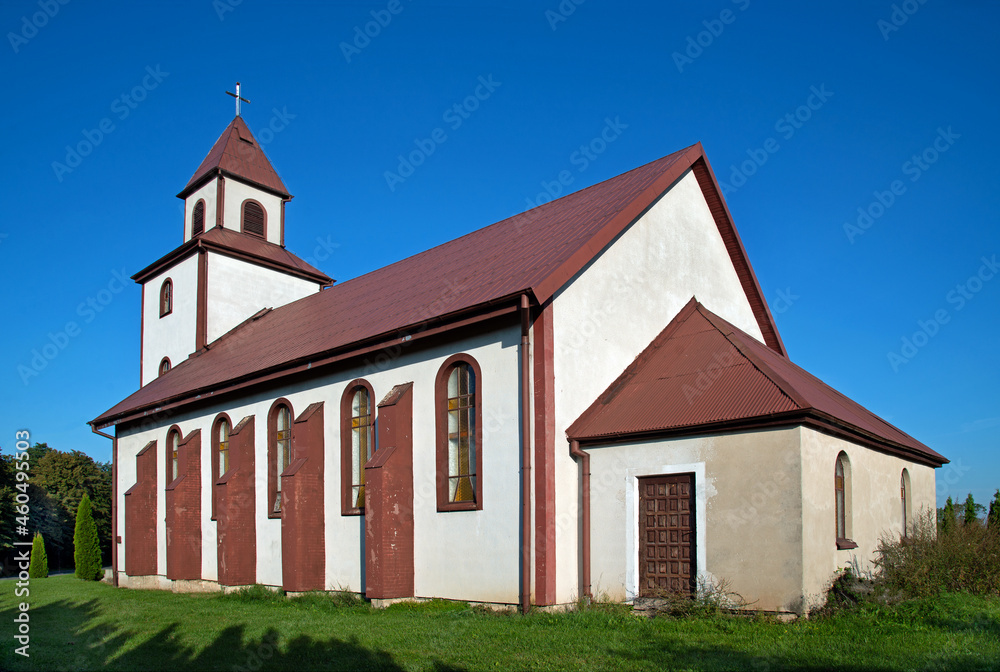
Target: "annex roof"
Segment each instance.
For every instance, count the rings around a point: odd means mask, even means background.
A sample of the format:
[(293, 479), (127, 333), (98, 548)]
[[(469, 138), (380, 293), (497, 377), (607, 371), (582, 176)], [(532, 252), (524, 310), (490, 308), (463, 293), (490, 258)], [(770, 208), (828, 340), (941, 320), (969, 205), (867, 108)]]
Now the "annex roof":
[(784, 348), (700, 143), (605, 181), (284, 306), (262, 313), (154, 380), (92, 422), (102, 427), (134, 418), (164, 405), (175, 405), (258, 379), (357, 352), (379, 339), (394, 344), (414, 333), (476, 311), (485, 312), (505, 303), (516, 303), (520, 294), (529, 293), (540, 306), (658, 200), (689, 169), (697, 177), (767, 344), (783, 357)]
[(247, 260), (325, 285), (330, 284), (334, 281), (324, 273), (309, 264), (281, 246), (251, 235), (216, 226), (196, 236), (131, 277), (138, 282), (144, 282), (179, 259), (194, 253), (197, 249), (204, 248), (223, 254)]
[(241, 116), (236, 116), (223, 132), (184, 188), (178, 195), (182, 198), (199, 186), (209, 176), (218, 172), (235, 177), (264, 189), (284, 198), (292, 198), (285, 186)]
[(804, 420), (870, 446), (938, 467), (947, 461), (944, 457), (840, 393), (692, 299), (672, 321), (587, 410), (566, 430), (569, 438), (591, 444), (668, 434), (692, 434), (715, 428), (729, 430), (772, 424), (798, 424)]

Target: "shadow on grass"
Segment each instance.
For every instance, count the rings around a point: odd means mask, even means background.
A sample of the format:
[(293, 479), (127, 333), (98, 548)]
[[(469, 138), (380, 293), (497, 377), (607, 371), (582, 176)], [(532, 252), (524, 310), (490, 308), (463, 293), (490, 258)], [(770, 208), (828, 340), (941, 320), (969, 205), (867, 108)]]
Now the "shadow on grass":
[[(226, 627), (207, 645), (195, 647), (180, 642), (179, 623), (170, 624), (150, 636), (100, 623), (100, 601), (72, 602), (64, 600), (32, 610), (30, 659), (15, 655), (5, 658), (13, 670), (248, 670), (385, 670), (391, 672), (403, 669), (389, 653), (361, 645), (354, 639), (342, 640), (332, 637), (321, 639), (300, 635), (289, 641), (282, 641), (277, 630), (270, 628), (258, 639), (247, 639), (242, 623)], [(433, 669), (450, 672), (460, 670), (435, 661)], [(216, 623), (206, 623), (208, 629), (218, 628)]]

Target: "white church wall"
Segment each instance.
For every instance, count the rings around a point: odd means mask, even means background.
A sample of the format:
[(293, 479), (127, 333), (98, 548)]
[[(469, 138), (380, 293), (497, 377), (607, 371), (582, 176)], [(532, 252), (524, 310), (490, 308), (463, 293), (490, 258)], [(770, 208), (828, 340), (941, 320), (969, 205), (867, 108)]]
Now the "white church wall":
[(211, 251), (208, 251), (208, 282), (207, 341), (210, 343), (265, 307), (280, 307), (320, 290), (318, 284), (277, 271)]
[[(854, 563), (862, 571), (870, 570), (880, 538), (897, 539), (902, 531), (902, 514), (900, 482), (903, 469), (907, 470), (910, 478), (912, 522), (923, 512), (932, 514), (936, 511), (935, 469), (899, 457), (879, 452), (844, 439), (804, 427), (801, 428), (804, 558), (806, 571), (803, 581), (803, 589), (812, 606), (820, 604), (837, 570)], [(836, 516), (834, 478), (836, 459), (841, 452), (846, 453), (850, 465), (849, 486), (849, 504), (847, 512), (848, 537), (859, 546), (854, 549), (836, 550)]]
[(224, 227), (236, 231), (241, 231), (242, 204), (245, 200), (250, 199), (257, 201), (263, 206), (266, 214), (265, 233), (267, 242), (281, 245), (281, 199), (269, 193), (248, 185), (232, 177), (227, 177), (224, 187)]
[(695, 476), (695, 560), (699, 578), (709, 582), (728, 581), (729, 589), (756, 603), (755, 608), (776, 611), (793, 609), (800, 594), (802, 561), (799, 515), (801, 509), (797, 428), (643, 441), (586, 448), (591, 457), (591, 578), (593, 595), (623, 601), (635, 598), (639, 580), (639, 477), (691, 473)]
[(212, 179), (186, 197), (185, 202), (184, 241), (188, 241), (192, 236), (193, 210), (198, 201), (203, 199), (205, 203), (205, 209), (204, 230), (206, 231), (215, 226), (217, 214), (217, 179)]
[[(194, 352), (197, 314), (197, 255), (192, 255), (168, 270), (147, 280), (144, 286), (141, 378), (142, 386), (159, 376), (159, 363), (165, 357), (169, 358), (172, 366), (176, 366)], [(173, 308), (170, 314), (160, 317), (160, 292), (163, 281), (169, 277), (173, 282)]]
[[(202, 488), (203, 577), (217, 580), (216, 523), (211, 520), (211, 428), (218, 413), (227, 412), (235, 426), (246, 415), (255, 415), (256, 520), (257, 528), (257, 582), (275, 587), (282, 584), (280, 519), (267, 517), (267, 415), (275, 399), (286, 397), (297, 417), (311, 403), (324, 401), (326, 589), (363, 590), (363, 516), (341, 516), (341, 482), (340, 401), (348, 383), (362, 377), (373, 386), (376, 404), (396, 385), (413, 381), (413, 425), (415, 588), (417, 597), (437, 597), (487, 602), (516, 603), (518, 599), (519, 470), (520, 446), (518, 363), (519, 327), (515, 325), (415, 352), (402, 347), (398, 352), (376, 353), (357, 366), (305, 382), (278, 387), (222, 405), (207, 406), (193, 414), (181, 414), (158, 421), (154, 427), (120, 433), (118, 460), (118, 533), (125, 535), (123, 493), (135, 483), (135, 455), (151, 440), (158, 440), (157, 522), (159, 573), (166, 572), (165, 503), (165, 440), (169, 427), (178, 423), (185, 435), (197, 428), (202, 428)], [(445, 358), (463, 352), (474, 357), (482, 369), (483, 429), (483, 507), (481, 511), (436, 512), (436, 491), (434, 379)], [(118, 546), (120, 576), (124, 571), (124, 543)], [(170, 586), (164, 577), (159, 579), (164, 588)]]
[[(554, 358), (556, 429), (558, 437), (606, 389), (694, 295), (709, 309), (761, 341), (763, 337), (694, 173), (688, 171), (644, 214), (558, 293), (554, 301)], [(578, 554), (565, 550), (578, 548), (578, 528), (570, 523), (557, 525), (557, 601), (572, 601), (577, 590)], [(559, 520), (570, 520), (578, 508), (578, 469), (564, 445), (556, 445), (556, 504)]]

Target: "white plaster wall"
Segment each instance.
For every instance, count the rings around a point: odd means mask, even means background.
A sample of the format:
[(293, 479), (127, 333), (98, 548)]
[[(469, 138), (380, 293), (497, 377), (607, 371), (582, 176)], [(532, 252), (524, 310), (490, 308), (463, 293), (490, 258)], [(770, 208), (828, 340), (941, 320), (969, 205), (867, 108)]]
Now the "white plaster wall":
[(320, 287), (317, 283), (210, 251), (208, 255), (208, 284), (207, 339), (210, 343), (263, 308), (281, 306), (319, 291)]
[[(554, 358), (556, 429), (558, 437), (606, 389), (694, 295), (708, 308), (762, 342), (763, 338), (717, 227), (694, 175), (689, 170), (642, 216), (556, 295), (554, 302)], [(577, 527), (562, 524), (557, 527), (557, 601), (562, 602), (575, 598), (578, 584)], [(556, 441), (556, 505), (560, 521), (579, 508), (578, 469), (563, 443)]]
[[(118, 460), (118, 532), (124, 536), (123, 493), (135, 483), (135, 455), (149, 440), (157, 439), (158, 489), (158, 548), (160, 573), (165, 573), (164, 482), (165, 441), (168, 428), (176, 422), (186, 434), (199, 426), (203, 431), (202, 479), (203, 577), (217, 579), (216, 524), (211, 518), (211, 426), (218, 413), (227, 412), (235, 426), (246, 415), (255, 415), (257, 558), (257, 582), (280, 587), (282, 581), (280, 519), (267, 518), (267, 414), (274, 400), (283, 396), (291, 402), (296, 417), (311, 403), (323, 401), (325, 430), (326, 588), (362, 591), (362, 557), (363, 517), (341, 515), (340, 430), (340, 401), (348, 382), (363, 377), (373, 386), (377, 403), (396, 385), (413, 381), (415, 588), (417, 597), (435, 597), (488, 602), (517, 603), (519, 586), (519, 494), (520, 443), (518, 365), (519, 326), (514, 326), (414, 353), (404, 347), (373, 355), (360, 365), (305, 383), (280, 387), (225, 405), (150, 421), (150, 427), (120, 433)], [(475, 357), (482, 370), (483, 426), (483, 510), (477, 511), (437, 513), (436, 507), (435, 470), (434, 378), (444, 359), (462, 351)], [(118, 546), (120, 567), (124, 570), (124, 543)]]
[(224, 189), (224, 201), (223, 224), (225, 228), (237, 231), (241, 231), (241, 205), (247, 199), (252, 199), (257, 201), (264, 207), (266, 214), (265, 232), (267, 241), (281, 245), (281, 198), (243, 183), (234, 178), (227, 176)]
[[(804, 551), (805, 572), (803, 590), (813, 605), (820, 603), (836, 571), (854, 563), (863, 571), (870, 570), (880, 538), (898, 538), (902, 530), (900, 479), (904, 467), (910, 474), (912, 519), (916, 520), (921, 513), (935, 511), (935, 472), (933, 468), (867, 448), (846, 440), (803, 427), (801, 431)], [(851, 469), (850, 484), (849, 537), (859, 545), (857, 549), (837, 550), (834, 478), (835, 462), (841, 450), (847, 454)]]
[[(144, 287), (141, 380), (143, 386), (159, 375), (159, 365), (163, 357), (169, 357), (172, 366), (176, 366), (194, 352), (197, 313), (197, 255), (195, 254), (179, 262), (173, 267), (146, 281)], [(171, 313), (161, 318), (159, 312), (160, 289), (163, 282), (168, 276), (173, 281), (173, 309)]]
[(592, 589), (595, 596), (605, 595), (614, 600), (632, 600), (637, 593), (639, 572), (638, 509), (638, 477), (680, 473), (695, 473), (696, 556), (698, 576), (707, 581), (729, 581), (729, 589), (756, 603), (755, 608), (770, 610), (794, 610), (800, 592), (802, 569), (799, 482), (798, 430), (792, 428), (721, 435), (655, 440), (587, 448), (591, 456), (591, 555)]
[(201, 199), (205, 200), (205, 214), (204, 227), (206, 231), (215, 226), (216, 221), (217, 195), (217, 179), (212, 179), (185, 198), (184, 242), (190, 240), (192, 229), (194, 205)]

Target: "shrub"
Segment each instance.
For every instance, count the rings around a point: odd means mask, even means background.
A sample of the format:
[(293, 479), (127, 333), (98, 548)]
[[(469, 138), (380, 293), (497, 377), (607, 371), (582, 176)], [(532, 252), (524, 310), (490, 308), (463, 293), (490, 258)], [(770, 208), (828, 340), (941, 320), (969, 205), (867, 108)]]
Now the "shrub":
[(93, 518), (91, 501), (85, 492), (78, 507), (74, 537), (74, 549), (75, 575), (79, 578), (86, 580), (99, 580), (103, 578), (103, 568), (96, 525)]
[(1000, 529), (996, 526), (945, 524), (937, 534), (932, 516), (924, 516), (916, 521), (911, 534), (904, 538), (880, 541), (874, 563), (879, 571), (876, 581), (876, 589), (884, 593), (900, 593), (907, 597), (919, 597), (936, 595), (941, 592), (967, 592), (973, 594), (1000, 594)]
[(47, 578), (49, 573), (47, 557), (44, 540), (41, 534), (36, 532), (32, 545), (29, 569), (29, 578)]
[(1000, 529), (1000, 489), (998, 489), (995, 494), (993, 501), (990, 503), (989, 510), (987, 517), (987, 526), (997, 529)]

